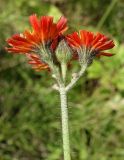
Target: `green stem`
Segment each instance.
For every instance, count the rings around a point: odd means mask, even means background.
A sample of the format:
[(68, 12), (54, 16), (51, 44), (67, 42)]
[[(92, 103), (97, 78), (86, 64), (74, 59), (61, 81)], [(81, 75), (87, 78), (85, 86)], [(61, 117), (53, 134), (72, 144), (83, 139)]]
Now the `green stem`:
[(111, 3), (107, 8), (104, 14), (99, 22), (97, 26), (97, 29), (101, 29), (103, 25), (110, 13), (114, 7), (116, 3), (118, 0), (112, 0)]
[(62, 75), (63, 81), (65, 84), (66, 74), (67, 68), (67, 64), (64, 62), (61, 63)]
[(78, 80), (83, 74), (84, 73), (87, 66), (86, 64), (82, 66), (82, 67), (79, 73), (78, 72), (78, 76), (74, 77), (68, 86), (65, 86), (64, 82), (65, 84), (66, 70), (66, 64), (62, 63), (61, 65), (62, 73), (63, 83), (60, 83), (59, 85), (59, 89), (58, 89), (60, 94), (61, 106), (61, 111), (62, 127), (62, 132), (63, 146), (64, 160), (71, 160), (70, 148), (69, 137), (69, 132), (68, 117), (68, 113), (67, 98), (67, 91), (69, 91), (75, 84)]
[(77, 75), (78, 76), (73, 77), (71, 81), (66, 87), (66, 92), (68, 92), (72, 87), (73, 89), (73, 87), (80, 78), (84, 73), (87, 67), (87, 64), (84, 64), (81, 69)]
[(69, 136), (69, 132), (68, 119), (68, 115), (67, 100), (67, 96), (66, 92), (65, 87), (60, 87), (60, 91), (61, 107), (61, 111), (62, 127), (62, 134), (63, 144), (64, 160), (71, 160), (70, 151)]

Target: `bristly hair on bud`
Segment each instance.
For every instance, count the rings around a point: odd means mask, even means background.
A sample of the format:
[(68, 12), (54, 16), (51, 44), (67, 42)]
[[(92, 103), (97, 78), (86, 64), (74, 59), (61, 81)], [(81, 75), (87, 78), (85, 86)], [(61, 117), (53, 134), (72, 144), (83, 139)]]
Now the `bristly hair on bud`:
[(61, 39), (57, 47), (56, 52), (56, 56), (57, 60), (61, 63), (66, 63), (67, 64), (72, 58), (72, 54), (71, 49), (66, 41), (65, 37), (63, 37), (65, 36), (61, 37)]
[(114, 42), (104, 35), (100, 33), (98, 33), (95, 35), (94, 33), (84, 30), (82, 30), (78, 32), (75, 32), (66, 36), (67, 41), (69, 45), (70, 45), (73, 50), (74, 54), (77, 54), (76, 58), (78, 58), (81, 65), (86, 64), (84, 63), (90, 64), (93, 60), (95, 57), (104, 56), (111, 56), (114, 54), (104, 52), (104, 50), (107, 50), (113, 48), (115, 46), (114, 43)]

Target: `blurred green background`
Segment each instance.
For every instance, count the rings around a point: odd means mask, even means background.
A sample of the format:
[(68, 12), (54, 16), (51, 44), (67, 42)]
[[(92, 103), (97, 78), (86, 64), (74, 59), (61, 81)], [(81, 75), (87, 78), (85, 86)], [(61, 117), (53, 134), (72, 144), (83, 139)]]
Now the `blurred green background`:
[(70, 28), (69, 32), (72, 31), (82, 29), (87, 29), (91, 31), (99, 31), (108, 35), (114, 39), (116, 46), (112, 51), (116, 55), (111, 58), (102, 58), (99, 60), (95, 60), (93, 64), (88, 69), (84, 76), (71, 91), (68, 98), (69, 102), (70, 135), (72, 155), (72, 160), (124, 160), (124, 43), (124, 0), (29, 0), (0, 0), (0, 84), (0, 160), (62, 160), (61, 123), (59, 101), (59, 95), (51, 89), (52, 81), (49, 74), (45, 72), (38, 73), (32, 70), (29, 64), (27, 64), (24, 56), (17, 56), (6, 53), (4, 49), (6, 45), (5, 40), (13, 34), (22, 32), (29, 27), (28, 17), (33, 13), (37, 13), (39, 15), (54, 15), (56, 21), (61, 15), (65, 15), (69, 20), (68, 24)]

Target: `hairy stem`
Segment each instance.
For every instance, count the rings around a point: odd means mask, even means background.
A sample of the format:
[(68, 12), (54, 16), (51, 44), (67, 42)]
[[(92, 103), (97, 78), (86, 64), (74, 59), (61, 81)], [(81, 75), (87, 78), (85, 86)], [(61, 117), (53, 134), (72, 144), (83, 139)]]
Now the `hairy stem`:
[(67, 91), (69, 91), (76, 83), (83, 74), (85, 71), (87, 67), (87, 65), (83, 65), (81, 69), (77, 75), (73, 78), (72, 78), (71, 82), (67, 85), (66, 90)]
[(71, 160), (70, 148), (69, 137), (69, 132), (68, 117), (68, 113), (67, 98), (67, 91), (71, 89), (76, 83), (81, 76), (82, 76), (85, 71), (87, 67), (87, 64), (82, 66), (81, 69), (77, 75), (78, 76), (73, 77), (71, 82), (66, 86), (65, 85), (66, 69), (65, 63), (61, 65), (62, 73), (63, 82), (61, 83), (57, 82), (59, 83), (59, 88), (57, 87), (54, 88), (59, 91), (60, 95), (61, 105), (61, 112), (62, 128), (62, 132), (63, 146), (64, 160)]
[(63, 81), (65, 84), (66, 76), (67, 66), (68, 65), (64, 62), (61, 63), (62, 75)]
[(64, 160), (71, 160), (70, 151), (69, 137), (69, 133), (68, 120), (68, 115), (67, 100), (67, 96), (66, 92), (65, 87), (60, 87), (60, 91), (61, 107), (61, 111), (62, 127), (62, 134), (63, 144)]

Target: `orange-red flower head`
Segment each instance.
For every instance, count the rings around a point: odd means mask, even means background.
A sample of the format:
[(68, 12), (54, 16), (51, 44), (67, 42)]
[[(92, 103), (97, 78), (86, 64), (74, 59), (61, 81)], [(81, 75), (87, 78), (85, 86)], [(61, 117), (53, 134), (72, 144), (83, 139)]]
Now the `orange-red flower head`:
[[(20, 34), (16, 34), (14, 35), (10, 38), (7, 41), (10, 46), (11, 47), (6, 49), (10, 52), (16, 53), (20, 53), (25, 54), (30, 60), (32, 59), (35, 63), (35, 67), (38, 69), (36, 70), (44, 69), (48, 68), (48, 62), (52, 56), (52, 52), (56, 49), (58, 43), (58, 39), (67, 29), (67, 19), (63, 17), (60, 18), (57, 23), (54, 23), (53, 21), (53, 17), (49, 16), (42, 16), (39, 20), (36, 15), (32, 15), (31, 17), (30, 15), (30, 22), (32, 27), (32, 31), (26, 30), (24, 33)], [(34, 64), (33, 62), (33, 66), (34, 68)], [(45, 67), (43, 67), (44, 65), (45, 63)]]
[(38, 71), (46, 69), (51, 70), (51, 65), (55, 65), (58, 67), (62, 66), (59, 64), (62, 63), (66, 61), (68, 64), (71, 59), (79, 59), (80, 64), (82, 65), (85, 63), (91, 63), (94, 57), (103, 55), (106, 56), (113, 56), (111, 55), (113, 54), (104, 52), (106, 50), (110, 49), (114, 47), (114, 42), (104, 35), (100, 33), (94, 34), (85, 30), (81, 30), (79, 33), (75, 32), (66, 36), (62, 35), (67, 29), (67, 20), (65, 17), (61, 17), (56, 24), (55, 22), (54, 24), (53, 17), (49, 16), (43, 16), (38, 19), (36, 15), (31, 15), (29, 19), (30, 19), (30, 23), (32, 27), (32, 31), (28, 30), (25, 31), (21, 34), (16, 34), (7, 40), (9, 47), (5, 48), (10, 52), (17, 54), (25, 54), (28, 59), (33, 68)]
[(114, 42), (104, 35), (100, 33), (97, 33), (96, 35), (91, 32), (89, 32), (85, 30), (81, 30), (79, 33), (75, 32), (71, 34), (66, 36), (67, 41), (70, 46), (77, 55), (76, 58), (77, 56), (80, 60), (86, 58), (85, 60), (87, 60), (92, 61), (93, 57), (98, 56), (111, 56), (114, 54), (103, 52), (106, 50), (110, 49), (114, 47)]

